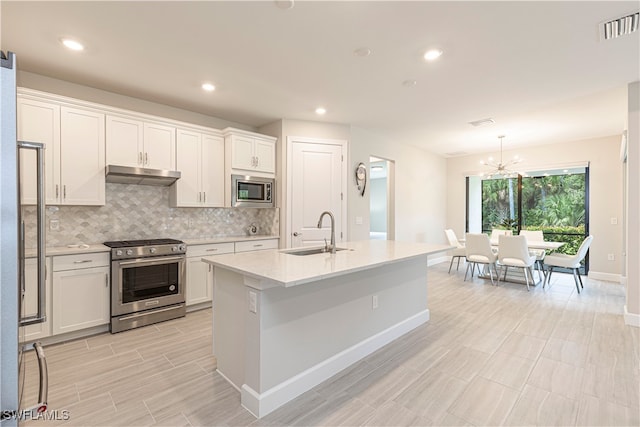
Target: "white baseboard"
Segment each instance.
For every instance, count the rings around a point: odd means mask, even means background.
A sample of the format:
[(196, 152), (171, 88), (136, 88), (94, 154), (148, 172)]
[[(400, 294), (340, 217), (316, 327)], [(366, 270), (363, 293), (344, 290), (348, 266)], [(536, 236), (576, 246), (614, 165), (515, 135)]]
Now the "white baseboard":
[(619, 274), (608, 273), (593, 271), (589, 271), (588, 276), (588, 277), (592, 279), (612, 282), (619, 283), (621, 283), (621, 275)]
[(257, 392), (244, 383), (241, 392), (241, 405), (259, 419), (266, 415), (344, 369), (392, 341), (428, 321), (431, 313), (426, 309), (409, 318), (378, 333), (327, 359), (262, 393)]
[(630, 326), (639, 327), (640, 327), (640, 314), (630, 313), (629, 313), (627, 309), (627, 305), (625, 303), (624, 310), (624, 316), (625, 324)]

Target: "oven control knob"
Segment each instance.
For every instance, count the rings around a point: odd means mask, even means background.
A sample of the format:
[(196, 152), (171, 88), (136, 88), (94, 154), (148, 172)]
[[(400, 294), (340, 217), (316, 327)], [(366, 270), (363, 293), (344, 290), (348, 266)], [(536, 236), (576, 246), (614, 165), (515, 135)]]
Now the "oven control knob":
[(178, 251), (178, 247), (176, 246), (174, 246), (171, 248), (172, 252), (176, 252)]
[(149, 247), (149, 252), (152, 254), (156, 253), (156, 249), (155, 247), (151, 247), (150, 249)]
[(176, 289), (175, 285), (170, 285), (169, 289), (170, 291), (174, 291)]
[(186, 246), (184, 245), (180, 245), (179, 248), (179, 250), (183, 252), (186, 251)]
[(123, 252), (123, 251), (119, 249), (117, 250), (116, 250), (115, 254), (118, 256), (122, 256)]
[(131, 255), (133, 254), (133, 250), (131, 249), (127, 249), (126, 251), (126, 255)]

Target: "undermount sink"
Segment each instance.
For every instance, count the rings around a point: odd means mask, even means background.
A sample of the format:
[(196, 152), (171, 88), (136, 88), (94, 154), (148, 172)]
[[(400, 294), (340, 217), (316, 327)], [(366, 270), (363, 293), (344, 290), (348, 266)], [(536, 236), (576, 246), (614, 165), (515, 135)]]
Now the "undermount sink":
[[(283, 253), (293, 255), (300, 256), (304, 256), (325, 253), (330, 253), (323, 247), (318, 248), (306, 248), (290, 250), (282, 251)], [(344, 250), (347, 250), (347, 248), (336, 248), (336, 252)]]

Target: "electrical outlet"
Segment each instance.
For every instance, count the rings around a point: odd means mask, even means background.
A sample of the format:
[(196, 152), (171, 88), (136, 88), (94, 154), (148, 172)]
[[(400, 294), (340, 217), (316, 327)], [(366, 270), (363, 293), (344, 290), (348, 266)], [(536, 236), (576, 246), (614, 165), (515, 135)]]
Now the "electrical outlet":
[(618, 223), (617, 217), (611, 217), (611, 221), (610, 219), (611, 225), (617, 225)]
[(363, 225), (363, 217), (361, 216), (356, 216), (355, 219), (355, 224), (358, 225)]
[(49, 223), (50, 232), (51, 231), (58, 231), (59, 229), (59, 220), (57, 219), (51, 219)]
[(194, 224), (194, 220), (191, 218), (189, 218), (188, 221), (188, 227), (189, 229), (193, 228)]
[(373, 295), (372, 298), (372, 309), (377, 309), (378, 307), (378, 297), (377, 295)]
[(610, 253), (609, 255), (608, 253), (608, 261), (614, 261), (615, 259), (614, 254)]

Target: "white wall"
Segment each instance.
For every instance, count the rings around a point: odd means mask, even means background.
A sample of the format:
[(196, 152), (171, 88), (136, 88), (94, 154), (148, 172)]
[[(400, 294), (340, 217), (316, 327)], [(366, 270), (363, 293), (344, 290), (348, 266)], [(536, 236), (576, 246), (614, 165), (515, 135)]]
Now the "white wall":
[[(395, 239), (399, 241), (438, 243), (446, 243), (444, 231), (446, 220), (446, 159), (410, 145), (410, 141), (401, 141), (389, 140), (365, 129), (352, 126), (349, 159), (350, 165), (349, 170), (353, 172), (360, 161), (369, 167), (369, 158), (372, 156), (395, 161)], [(370, 202), (368, 190), (362, 198), (358, 192), (353, 174), (348, 187), (349, 236), (349, 240), (367, 240), (370, 228), (369, 217)], [(356, 225), (354, 219), (358, 216), (363, 217), (363, 225)]]
[(18, 71), (18, 86), (42, 91), (78, 99), (110, 106), (185, 122), (217, 129), (223, 129), (228, 126), (246, 130), (255, 131), (255, 128), (243, 124), (174, 107), (127, 96), (41, 75), (23, 71)]
[[(573, 164), (580, 162), (584, 164), (590, 161), (590, 233), (595, 237), (590, 250), (590, 273), (601, 273), (613, 280), (618, 280), (621, 273), (622, 251), (622, 164), (619, 157), (621, 135), (614, 136), (525, 148), (504, 152), (504, 157), (508, 159), (517, 154), (525, 160), (520, 165), (521, 169), (536, 170)], [(447, 159), (447, 227), (453, 228), (457, 235), (463, 235), (465, 230), (465, 176), (482, 173), (482, 167), (478, 162), (491, 154), (487, 153), (483, 155), (473, 155)], [(615, 261), (607, 261), (607, 254), (614, 254)], [(613, 217), (619, 221), (615, 226), (610, 223)]]
[(387, 232), (387, 178), (378, 178), (370, 180), (368, 187), (370, 194), (370, 231), (379, 232)]

